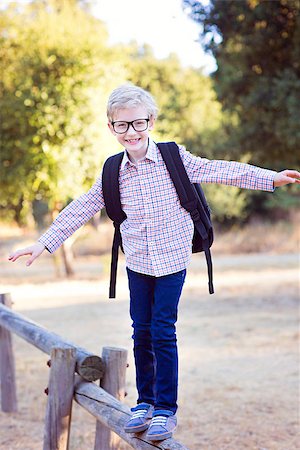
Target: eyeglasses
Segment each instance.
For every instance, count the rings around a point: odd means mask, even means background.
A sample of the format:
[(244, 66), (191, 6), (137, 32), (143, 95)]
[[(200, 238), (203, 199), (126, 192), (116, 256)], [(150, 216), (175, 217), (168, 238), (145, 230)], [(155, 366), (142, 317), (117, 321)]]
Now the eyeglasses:
[(125, 121), (117, 121), (111, 122), (114, 131), (119, 134), (123, 134), (127, 132), (130, 126), (132, 126), (135, 131), (140, 132), (144, 131), (148, 128), (149, 118), (145, 119), (137, 119), (133, 121), (129, 122)]

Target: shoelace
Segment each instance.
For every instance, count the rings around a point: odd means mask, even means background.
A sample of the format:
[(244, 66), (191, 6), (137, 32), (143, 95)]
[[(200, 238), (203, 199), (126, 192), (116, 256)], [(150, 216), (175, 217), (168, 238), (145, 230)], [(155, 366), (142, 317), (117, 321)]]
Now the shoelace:
[(168, 417), (164, 416), (157, 415), (159, 416), (154, 416), (151, 421), (151, 427), (152, 425), (157, 426), (165, 426), (167, 422)]
[(146, 409), (140, 409), (134, 412), (133, 413), (131, 419), (141, 418), (144, 417), (148, 410)]

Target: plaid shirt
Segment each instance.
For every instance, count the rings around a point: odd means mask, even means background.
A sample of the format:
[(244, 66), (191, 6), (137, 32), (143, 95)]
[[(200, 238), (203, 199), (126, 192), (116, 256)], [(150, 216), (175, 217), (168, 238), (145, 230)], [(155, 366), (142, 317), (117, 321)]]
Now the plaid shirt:
[[(177, 272), (186, 268), (191, 257), (192, 251), (193, 223), (189, 213), (182, 208), (173, 184), (156, 144), (150, 140), (146, 157), (135, 165), (129, 160), (126, 150), (121, 164), (119, 178), (121, 204), (128, 218), (121, 224), (122, 241), (126, 260), (126, 264), (129, 269), (141, 273), (156, 276), (161, 276)], [(186, 151), (184, 147), (180, 145), (180, 153), (189, 178), (192, 183), (213, 183), (237, 186), (241, 188), (274, 191), (273, 179), (276, 172), (246, 164), (231, 161), (213, 160), (197, 157)], [(100, 176), (89, 191), (70, 203), (58, 216), (48, 230), (39, 239), (52, 254), (69, 236), (101, 210), (105, 206), (102, 190), (102, 177)]]

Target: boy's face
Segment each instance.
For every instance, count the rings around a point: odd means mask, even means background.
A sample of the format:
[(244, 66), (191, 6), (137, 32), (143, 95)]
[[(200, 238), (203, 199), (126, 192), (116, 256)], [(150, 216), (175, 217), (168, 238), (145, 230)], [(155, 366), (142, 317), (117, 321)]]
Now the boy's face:
[[(120, 144), (126, 148), (130, 156), (136, 159), (142, 158), (147, 152), (149, 132), (153, 127), (155, 118), (149, 116), (145, 107), (143, 106), (137, 106), (139, 107), (121, 109), (115, 112), (113, 119), (115, 129), (110, 121), (108, 125), (113, 135), (116, 137)], [(143, 129), (142, 122), (136, 120), (139, 119), (149, 119), (147, 128), (143, 131), (136, 131), (131, 124), (126, 132), (122, 133), (117, 133), (115, 130), (119, 131), (118, 126), (115, 122), (129, 122), (138, 121), (134, 124), (136, 129)]]

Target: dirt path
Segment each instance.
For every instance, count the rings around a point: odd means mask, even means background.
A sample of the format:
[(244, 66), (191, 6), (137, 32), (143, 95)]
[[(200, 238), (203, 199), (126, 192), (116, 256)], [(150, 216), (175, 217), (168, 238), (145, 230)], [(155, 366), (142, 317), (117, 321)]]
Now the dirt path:
[[(181, 302), (177, 329), (180, 359), (179, 404), (177, 438), (192, 450), (297, 450), (299, 411), (298, 406), (299, 368), (298, 335), (299, 261), (296, 255), (254, 255), (214, 258), (216, 295), (208, 296), (205, 268), (202, 257), (197, 255), (193, 259)], [(13, 294), (14, 309), (70, 340), (97, 353), (106, 345), (129, 348), (129, 362), (126, 404), (135, 403), (134, 370), (131, 352), (130, 323), (128, 315), (127, 284), (122, 267), (118, 281), (118, 300), (107, 301), (107, 270), (104, 262), (101, 276), (97, 258), (83, 258), (77, 261), (78, 274), (73, 281), (57, 281), (47, 256), (30, 272), (21, 264), (9, 266), (4, 262), (1, 267), (1, 292), (8, 291)], [(0, 412), (0, 448), (4, 450), (36, 450), (42, 448), (44, 416), (46, 397), (43, 392), (48, 380), (47, 356), (16, 337), (14, 343), (17, 371), (19, 413), (9, 415)], [(92, 450), (95, 430), (94, 419), (74, 404), (70, 450)]]

